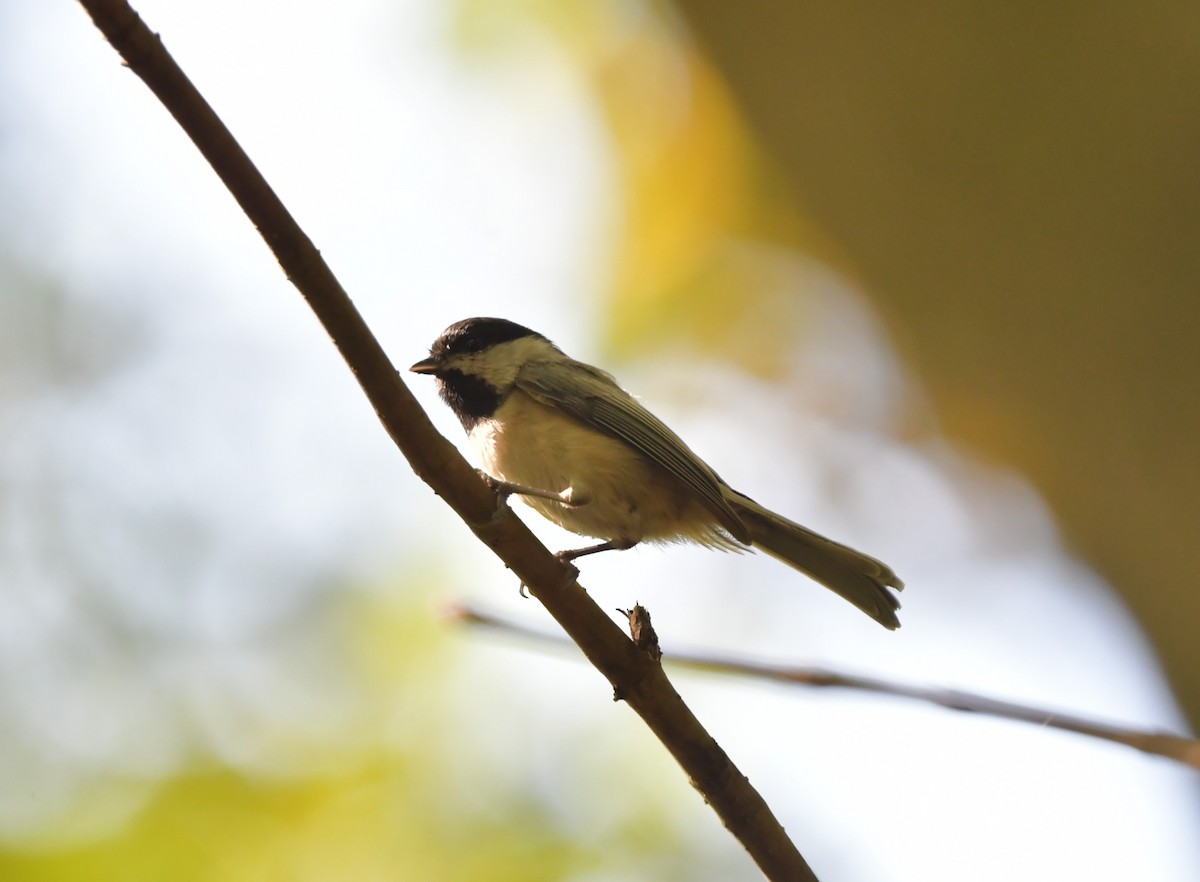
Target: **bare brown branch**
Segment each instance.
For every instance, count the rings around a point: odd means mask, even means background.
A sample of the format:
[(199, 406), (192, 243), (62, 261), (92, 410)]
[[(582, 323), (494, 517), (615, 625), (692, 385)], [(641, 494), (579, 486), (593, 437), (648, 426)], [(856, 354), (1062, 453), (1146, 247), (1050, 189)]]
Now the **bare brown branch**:
[(813, 880), (817, 879), (762, 799), (682, 701), (656, 662), (631, 642), (578, 585), (575, 571), (559, 562), (496, 497), (448, 441), (437, 433), (322, 257), (201, 95), (125, 0), (79, 0), (108, 40), (164, 105), (196, 145), (262, 235), (288, 277), (305, 298), (350, 367), (385, 428), (418, 475), (459, 514), (476, 536), (497, 554), (541, 602), (576, 644), (669, 750), (728, 829), (740, 840), (767, 877), (774, 880)]
[[(906, 685), (873, 678), (841, 673), (822, 668), (786, 666), (694, 653), (659, 653), (671, 665), (716, 673), (746, 676), (794, 685), (848, 689), (926, 702), (953, 710), (983, 714), (1071, 732), (1127, 746), (1148, 754), (1173, 760), (1200, 770), (1200, 741), (1166, 732), (1150, 732), (1089, 720), (1076, 716), (995, 699), (965, 691)], [(490, 627), (536, 641), (558, 645), (566, 644), (551, 634), (522, 625), (466, 605), (456, 605), (449, 610), (450, 617), (465, 623)]]

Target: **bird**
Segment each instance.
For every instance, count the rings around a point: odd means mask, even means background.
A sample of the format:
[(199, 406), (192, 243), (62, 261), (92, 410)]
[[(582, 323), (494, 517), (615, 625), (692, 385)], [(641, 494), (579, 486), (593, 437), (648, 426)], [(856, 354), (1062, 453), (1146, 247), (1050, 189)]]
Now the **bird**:
[(899, 627), (897, 596), (904, 584), (885, 563), (823, 536), (768, 509), (728, 485), (669, 428), (603, 370), (569, 357), (544, 335), (504, 318), (474, 317), (451, 324), (434, 340), (428, 357), (413, 364), (410, 371), (434, 377), (440, 397), (457, 416), (481, 462), (483, 473), (501, 493), (518, 495), (544, 517), (575, 534), (603, 541), (590, 546), (558, 553), (564, 562), (601, 551), (629, 549), (640, 543), (659, 544), (689, 542), (720, 550), (760, 549), (835, 592), (891, 631)]

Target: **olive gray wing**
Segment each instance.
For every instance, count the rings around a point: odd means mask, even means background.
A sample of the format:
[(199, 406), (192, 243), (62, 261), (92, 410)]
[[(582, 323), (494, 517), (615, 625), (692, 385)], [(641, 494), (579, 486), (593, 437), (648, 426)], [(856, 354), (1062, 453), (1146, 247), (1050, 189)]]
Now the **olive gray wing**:
[(723, 482), (675, 433), (620, 387), (609, 374), (581, 362), (566, 359), (526, 363), (517, 376), (516, 387), (543, 403), (551, 405), (590, 426), (629, 445), (657, 464), (689, 488), (727, 531), (740, 542), (749, 544), (750, 536), (746, 526), (726, 500)]

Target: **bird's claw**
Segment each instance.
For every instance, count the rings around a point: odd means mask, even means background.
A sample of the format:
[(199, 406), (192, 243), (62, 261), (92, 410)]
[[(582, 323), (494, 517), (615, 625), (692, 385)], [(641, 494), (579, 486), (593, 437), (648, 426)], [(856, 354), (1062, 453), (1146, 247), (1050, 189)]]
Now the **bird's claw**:
[[(576, 581), (580, 574), (579, 569), (567, 559), (562, 558), (563, 551), (555, 554), (555, 556), (569, 571), (563, 585), (565, 587)], [(526, 583), (522, 580), (519, 584), (519, 595), (525, 598), (530, 598)]]
[(500, 500), (506, 501), (508, 496), (517, 495), (545, 499), (573, 508), (585, 505), (592, 501), (593, 496), (590, 491), (582, 487), (570, 486), (559, 492), (551, 491), (510, 482), (496, 478), (481, 469), (476, 469), (477, 474)]

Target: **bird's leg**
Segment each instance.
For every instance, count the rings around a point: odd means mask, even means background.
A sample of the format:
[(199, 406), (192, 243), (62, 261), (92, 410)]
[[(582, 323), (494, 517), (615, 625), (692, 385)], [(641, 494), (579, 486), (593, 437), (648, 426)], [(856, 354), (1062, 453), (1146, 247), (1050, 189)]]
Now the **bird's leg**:
[(553, 501), (569, 507), (577, 507), (589, 503), (592, 499), (590, 492), (576, 487), (569, 487), (558, 493), (552, 491), (535, 488), (498, 479), (480, 470), (476, 470), (494, 492), (504, 497), (511, 495), (518, 495), (545, 499)]
[(564, 562), (570, 562), (584, 556), (607, 551), (627, 550), (638, 544), (636, 540), (611, 540), (599, 544), (578, 549), (556, 552), (555, 556)]

